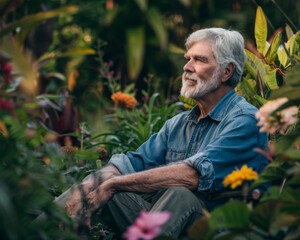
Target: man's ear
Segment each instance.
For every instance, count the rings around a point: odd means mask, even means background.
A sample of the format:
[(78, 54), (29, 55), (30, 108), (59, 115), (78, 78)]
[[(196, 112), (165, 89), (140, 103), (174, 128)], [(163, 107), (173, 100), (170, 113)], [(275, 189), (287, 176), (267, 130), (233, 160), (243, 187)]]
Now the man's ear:
[(223, 71), (222, 80), (222, 82), (225, 82), (233, 75), (235, 67), (233, 63), (229, 63)]

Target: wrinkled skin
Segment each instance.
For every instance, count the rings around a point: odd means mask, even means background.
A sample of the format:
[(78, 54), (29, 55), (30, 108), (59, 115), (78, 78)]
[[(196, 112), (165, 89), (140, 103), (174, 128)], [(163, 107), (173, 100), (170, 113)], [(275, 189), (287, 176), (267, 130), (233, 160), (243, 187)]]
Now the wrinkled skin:
[(70, 216), (76, 219), (84, 218), (84, 225), (90, 227), (90, 219), (92, 214), (97, 210), (111, 198), (113, 194), (108, 187), (107, 181), (112, 178), (120, 175), (120, 173), (115, 167), (111, 166), (107, 166), (97, 173), (96, 176), (91, 176), (86, 180), (80, 184), (75, 187), (71, 195), (68, 199), (65, 205), (65, 209)]

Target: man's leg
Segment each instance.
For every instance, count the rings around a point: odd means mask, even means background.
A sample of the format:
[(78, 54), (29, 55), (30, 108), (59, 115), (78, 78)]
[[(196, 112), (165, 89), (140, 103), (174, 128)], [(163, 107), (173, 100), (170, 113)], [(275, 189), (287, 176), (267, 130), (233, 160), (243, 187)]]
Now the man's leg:
[[(150, 211), (151, 205), (146, 199), (150, 196), (154, 194), (150, 193), (148, 194), (146, 193), (140, 194), (131, 192), (121, 192), (114, 194), (113, 198), (107, 202), (104, 212), (106, 212), (112, 216), (117, 227), (120, 233), (124, 233), (128, 226), (130, 226), (140, 214), (141, 210)], [(108, 211), (105, 211), (107, 209)]]
[(118, 229), (121, 233), (126, 231), (127, 227), (134, 223), (135, 219), (139, 216), (141, 210), (152, 211), (169, 211), (172, 215), (169, 221), (162, 227), (162, 234), (173, 237), (177, 237), (187, 229), (196, 219), (202, 215), (202, 210), (206, 206), (189, 190), (182, 187), (173, 187), (153, 193), (148, 193), (140, 194), (129, 192), (120, 192), (115, 194), (111, 200), (107, 203), (106, 208), (107, 209), (106, 213), (112, 215), (115, 223), (118, 227)]
[(205, 206), (191, 191), (186, 188), (182, 187), (171, 187), (166, 190), (151, 208), (150, 212), (151, 211), (168, 211), (172, 213), (170, 220), (163, 226), (161, 234), (178, 238), (183, 232), (187, 230), (190, 225), (198, 218), (202, 215), (202, 210)]

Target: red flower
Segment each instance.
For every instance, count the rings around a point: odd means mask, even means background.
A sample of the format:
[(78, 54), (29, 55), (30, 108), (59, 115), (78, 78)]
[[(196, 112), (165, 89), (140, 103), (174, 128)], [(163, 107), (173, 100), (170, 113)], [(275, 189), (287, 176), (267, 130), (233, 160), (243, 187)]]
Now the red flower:
[(0, 98), (0, 111), (5, 111), (12, 112), (14, 109), (14, 104), (13, 99), (10, 99)]
[(0, 75), (2, 75), (4, 79), (7, 82), (5, 83), (10, 83), (12, 79), (12, 65), (4, 61), (1, 61), (0, 59)]

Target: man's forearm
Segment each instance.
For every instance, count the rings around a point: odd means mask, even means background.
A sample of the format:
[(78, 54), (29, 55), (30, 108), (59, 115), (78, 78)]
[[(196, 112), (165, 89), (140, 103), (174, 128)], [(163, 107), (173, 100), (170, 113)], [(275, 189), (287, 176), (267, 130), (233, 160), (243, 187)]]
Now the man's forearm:
[(115, 177), (105, 182), (108, 186), (113, 192), (120, 191), (150, 192), (159, 190), (165, 188), (175, 186), (180, 186), (185, 187), (191, 190), (195, 190), (197, 187), (199, 181), (199, 177), (197, 171), (186, 164), (182, 163), (183, 164), (178, 164), (161, 167), (152, 169), (137, 173)]

